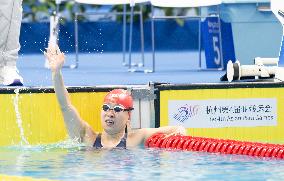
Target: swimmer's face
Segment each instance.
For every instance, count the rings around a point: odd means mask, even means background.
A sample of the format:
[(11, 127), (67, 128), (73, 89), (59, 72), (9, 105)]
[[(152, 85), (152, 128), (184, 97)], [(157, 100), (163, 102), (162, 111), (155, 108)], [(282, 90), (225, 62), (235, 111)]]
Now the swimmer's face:
[(129, 111), (126, 110), (125, 107), (119, 104), (113, 103), (105, 103), (102, 105), (101, 116), (101, 121), (103, 128), (107, 133), (111, 134), (115, 134), (120, 132), (124, 132), (126, 124), (128, 123), (129, 119)]

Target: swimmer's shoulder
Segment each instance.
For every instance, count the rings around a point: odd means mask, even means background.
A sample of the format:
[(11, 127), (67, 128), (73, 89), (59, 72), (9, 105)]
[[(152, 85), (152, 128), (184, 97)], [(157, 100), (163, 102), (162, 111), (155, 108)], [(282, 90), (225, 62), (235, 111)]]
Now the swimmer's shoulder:
[(93, 146), (95, 141), (96, 141), (96, 139), (99, 134), (100, 133), (95, 132), (92, 130), (86, 129), (83, 138), (83, 142), (88, 146)]

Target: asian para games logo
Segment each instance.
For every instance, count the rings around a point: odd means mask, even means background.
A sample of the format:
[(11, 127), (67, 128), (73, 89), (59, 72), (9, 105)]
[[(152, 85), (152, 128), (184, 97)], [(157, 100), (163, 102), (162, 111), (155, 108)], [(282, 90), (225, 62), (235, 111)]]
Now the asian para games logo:
[(195, 106), (187, 105), (187, 104), (178, 108), (177, 113), (174, 114), (173, 118), (178, 121), (182, 123), (189, 119), (190, 118), (194, 116), (198, 113), (199, 107), (199, 105), (193, 105)]

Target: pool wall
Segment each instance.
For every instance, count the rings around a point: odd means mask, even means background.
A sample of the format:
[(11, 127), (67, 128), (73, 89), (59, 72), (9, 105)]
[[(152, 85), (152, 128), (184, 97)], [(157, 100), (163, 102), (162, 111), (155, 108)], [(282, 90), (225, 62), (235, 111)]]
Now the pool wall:
[[(160, 126), (178, 124), (183, 125), (188, 128), (190, 135), (197, 136), (214, 138), (231, 139), (245, 141), (252, 141), (276, 143), (284, 143), (284, 137), (283, 131), (284, 127), (284, 92), (283, 83), (234, 83), (232, 84), (202, 84), (180, 85), (163, 85), (159, 86), (160, 118)], [(187, 116), (184, 110), (188, 112)], [(177, 109), (172, 111), (169, 109)]]
[[(0, 100), (1, 104), (0, 109), (0, 146), (16, 145), (23, 144), (29, 144), (33, 145), (38, 144), (44, 144), (53, 143), (65, 140), (68, 136), (60, 109), (53, 88), (30, 88), (24, 87), (19, 89), (11, 88), (0, 88)], [(117, 86), (95, 87), (69, 87), (68, 90), (72, 104), (75, 106), (83, 120), (84, 120), (97, 132), (101, 132), (102, 130), (100, 119), (101, 105), (102, 105), (104, 96), (112, 89), (117, 88), (129, 89), (133, 95), (134, 99), (134, 105), (135, 109), (132, 115), (132, 128), (151, 127), (155, 127), (153, 111), (154, 111), (153, 91), (150, 90), (148, 85), (142, 85), (138, 87), (136, 86)], [(143, 109), (143, 114), (140, 113)]]
[[(168, 84), (142, 85), (115, 87), (116, 86), (98, 87), (69, 87), (68, 89), (72, 103), (78, 110), (82, 118), (88, 122), (96, 132), (102, 131), (100, 120), (101, 105), (104, 97), (107, 92), (114, 88), (124, 88), (131, 91), (135, 100), (134, 105), (135, 109), (132, 116), (132, 128), (155, 127), (170, 125), (183, 125), (187, 128), (190, 135), (214, 138), (231, 139), (246, 141), (254, 141), (276, 143), (284, 143), (284, 137), (283, 131), (284, 127), (284, 87), (284, 83), (262, 82), (241, 82), (237, 83), (197, 84), (180, 85)], [(53, 88), (32, 88), (24, 87), (19, 89), (2, 87), (0, 90), (0, 100), (1, 104), (0, 109), (1, 120), (0, 125), (0, 146), (27, 144), (44, 144), (53, 143), (65, 140), (67, 138), (67, 134), (60, 109), (55, 96)], [(207, 105), (207, 112), (201, 112), (196, 109), (183, 118), (179, 115), (178, 122), (174, 122), (170, 114), (174, 113), (174, 107), (179, 104), (179, 100), (190, 108), (190, 104), (202, 106)], [(231, 118), (225, 121), (219, 118), (225, 117)], [(194, 120), (194, 116), (198, 116), (199, 120)], [(233, 120), (232, 117), (236, 118), (241, 120)], [(212, 103), (217, 105), (212, 108)], [(205, 119), (210, 119), (209, 124)]]
[[(24, 137), (29, 144), (44, 144), (57, 142), (63, 140), (67, 137), (67, 133), (64, 124), (62, 115), (53, 90), (48, 88), (46, 89), (21, 89), (19, 94), (14, 94), (13, 89), (1, 90), (0, 99), (1, 104), (0, 111), (1, 118), (0, 141), (0, 145), (10, 145), (24, 143), (23, 140)], [(96, 131), (100, 131), (100, 121), (95, 120), (100, 120), (100, 116), (99, 112), (101, 103), (106, 92), (84, 92), (72, 92), (73, 89), (70, 89), (70, 97), (73, 104), (78, 110), (82, 118), (88, 122)], [(22, 133), (20, 132), (22, 127)]]

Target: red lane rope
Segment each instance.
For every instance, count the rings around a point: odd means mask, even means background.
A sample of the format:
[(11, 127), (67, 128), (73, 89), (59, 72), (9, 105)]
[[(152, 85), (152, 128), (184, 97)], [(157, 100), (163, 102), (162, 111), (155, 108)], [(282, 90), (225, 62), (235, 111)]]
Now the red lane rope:
[(145, 147), (162, 148), (166, 148), (179, 150), (194, 151), (200, 151), (213, 153), (234, 154), (254, 156), (261, 157), (270, 157), (275, 158), (284, 159), (284, 145), (276, 144), (262, 143), (250, 142), (231, 140), (218, 139), (198, 137), (186, 136), (179, 135), (175, 136), (168, 136), (168, 137), (164, 134), (158, 133), (148, 138), (145, 143)]

